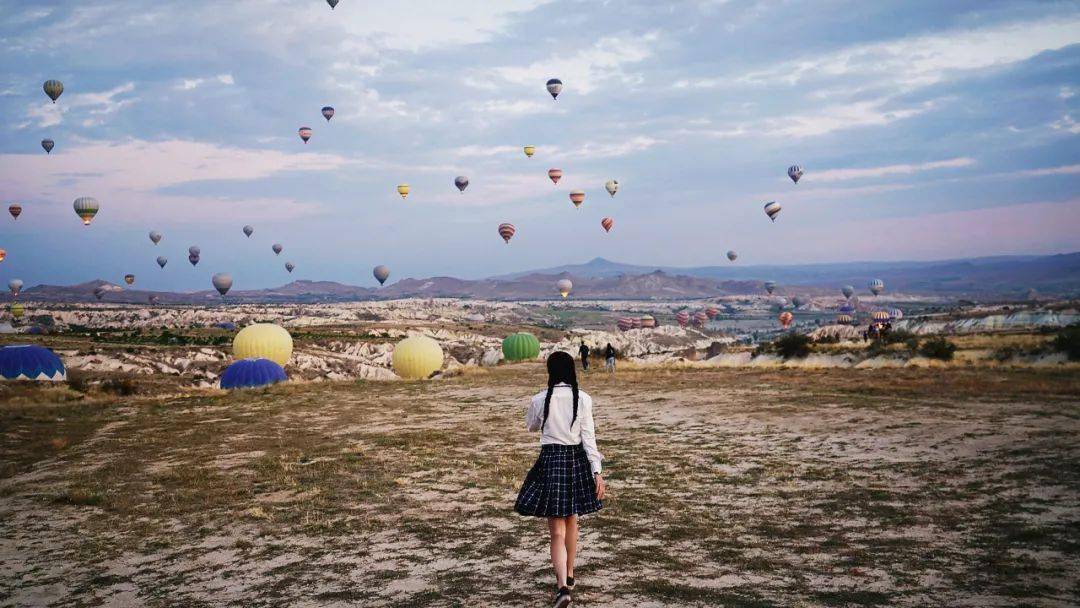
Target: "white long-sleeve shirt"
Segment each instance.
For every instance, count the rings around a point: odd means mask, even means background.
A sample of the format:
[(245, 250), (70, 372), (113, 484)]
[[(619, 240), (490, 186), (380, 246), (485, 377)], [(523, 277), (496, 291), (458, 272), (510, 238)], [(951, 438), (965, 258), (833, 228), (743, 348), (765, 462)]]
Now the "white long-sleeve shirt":
[(602, 471), (601, 463), (603, 458), (596, 445), (595, 428), (592, 411), (592, 399), (586, 392), (579, 390), (577, 418), (571, 426), (573, 415), (573, 398), (571, 386), (565, 384), (558, 384), (554, 388), (549, 406), (547, 422), (544, 424), (544, 403), (546, 394), (545, 390), (532, 397), (531, 402), (526, 412), (526, 425), (529, 431), (539, 431), (543, 425), (540, 445), (554, 444), (569, 445), (582, 444), (588, 458), (592, 472), (596, 475)]

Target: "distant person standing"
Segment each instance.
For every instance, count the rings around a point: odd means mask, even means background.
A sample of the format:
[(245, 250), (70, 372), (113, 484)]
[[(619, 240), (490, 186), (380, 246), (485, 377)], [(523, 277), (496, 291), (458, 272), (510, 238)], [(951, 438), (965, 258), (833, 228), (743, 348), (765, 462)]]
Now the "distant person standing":
[(582, 341), (579, 349), (579, 353), (583, 370), (583, 371), (587, 372), (589, 367), (589, 358), (590, 350), (588, 346)]
[(615, 362), (616, 354), (615, 350), (612, 345), (608, 343), (605, 349), (605, 368), (609, 373), (613, 373), (615, 370)]

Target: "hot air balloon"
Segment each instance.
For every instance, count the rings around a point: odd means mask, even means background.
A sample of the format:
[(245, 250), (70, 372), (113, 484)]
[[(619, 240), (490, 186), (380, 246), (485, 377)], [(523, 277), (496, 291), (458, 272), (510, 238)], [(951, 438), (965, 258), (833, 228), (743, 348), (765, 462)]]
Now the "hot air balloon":
[(509, 223), (501, 223), (498, 228), (498, 234), (502, 237), (506, 244), (509, 244), (510, 240), (515, 235), (516, 229), (513, 224)]
[(764, 209), (765, 212), (772, 221), (775, 221), (776, 217), (781, 210), (781, 205), (774, 201), (772, 201), (765, 204)]
[(570, 201), (573, 203), (576, 208), (580, 208), (580, 206), (583, 202), (586, 196), (584, 191), (580, 190), (572, 190), (569, 194)]
[(526, 156), (531, 158), (534, 155), (535, 151), (535, 146), (531, 145), (527, 145), (525, 146), (524, 147), (524, 152)]
[(157, 304), (160, 299), (159, 295), (152, 294), (148, 296), (148, 300), (149, 304), (153, 305)]
[(15, 278), (10, 280), (8, 284), (8, 287), (13, 297), (17, 297), (19, 294), (23, 285), (23, 280)]
[(608, 217), (604, 217), (601, 221), (601, 225), (605, 232), (609, 232), (613, 226), (614, 222), (612, 218)]
[(168, 261), (166, 257), (164, 256), (159, 256), (155, 259), (160, 268), (164, 268)]
[(557, 282), (556, 286), (559, 292), (563, 298), (566, 298), (572, 290), (573, 286), (572, 282), (568, 279), (562, 279)]
[(23, 304), (18, 302), (14, 302), (9, 307), (9, 311), (11, 315), (14, 319), (18, 319), (25, 315), (25, 308)]
[(244, 225), (246, 226), (243, 226), (242, 230), (245, 235), (246, 236), (250, 238), (254, 231), (253, 227), (249, 225)]
[(272, 251), (276, 254), (274, 255), (279, 255), (283, 250), (283, 246), (280, 244), (276, 243), (272, 245)]
[(836, 323), (841, 324), (853, 324), (854, 318), (849, 314), (842, 313), (837, 315), (836, 319)]
[(634, 328), (634, 319), (627, 317), (622, 317), (617, 320), (617, 328), (621, 331), (628, 331)]
[(538, 358), (540, 353), (540, 342), (533, 334), (526, 332), (520, 332), (507, 336), (502, 343), (502, 349), (505, 359), (509, 361), (515, 361), (530, 360)]
[(890, 321), (890, 316), (888, 311), (882, 310), (876, 310), (871, 313), (871, 319), (875, 322), (881, 323)]
[(410, 185), (404, 183), (397, 186), (397, 191), (400, 196), (404, 199), (406, 199), (410, 191)]
[(195, 254), (189, 254), (188, 259), (189, 263), (193, 266), (195, 266), (199, 263), (200, 259), (200, 256)]
[(197, 246), (192, 245), (188, 249), (189, 255), (200, 256), (201, 254), (201, 249)]
[(619, 182), (616, 180), (610, 180), (605, 183), (605, 188), (612, 198), (614, 197), (619, 188)]
[(99, 210), (100, 205), (98, 201), (92, 197), (82, 197), (75, 199), (73, 205), (74, 211), (82, 220), (84, 226), (88, 226)]
[(684, 310), (676, 313), (675, 317), (676, 321), (680, 327), (684, 327), (688, 324), (690, 320), (690, 313)]
[(6, 250), (2, 249), (0, 249), (0, 262), (1, 262), (5, 259), (7, 255)]
[(155, 231), (150, 231), (148, 236), (151, 241), (156, 245), (161, 241), (163, 237), (162, 233)]
[(791, 298), (792, 304), (795, 308), (799, 308), (806, 304), (806, 300), (800, 296), (795, 296)]
[(729, 250), (726, 254), (727, 257), (730, 261), (734, 262), (738, 258), (738, 254), (737, 252), (733, 250)]
[(707, 314), (703, 311), (697, 311), (693, 316), (693, 324), (700, 327), (705, 325), (709, 321)]
[(561, 80), (556, 78), (552, 78), (547, 81), (546, 86), (547, 90), (553, 99), (557, 99), (557, 97), (561, 92), (563, 88), (563, 84)]
[(643, 326), (641, 326), (641, 321), (640, 317), (633, 317), (632, 316), (631, 321), (633, 328), (638, 329), (639, 329)]
[(0, 348), (0, 378), (7, 380), (56, 381), (62, 381), (66, 379), (66, 369), (57, 355), (47, 348), (36, 345), (9, 345)]
[(854, 315), (856, 311), (855, 307), (849, 303), (845, 302), (839, 306), (838, 311), (839, 313), (844, 314)]
[(133, 274), (125, 274), (124, 279), (125, 283), (129, 285), (133, 284), (135, 280), (135, 275)]
[(324, 106), (321, 110), (322, 115), (328, 122), (334, 116), (335, 112), (334, 108), (330, 106)]
[(51, 154), (51, 150), (55, 147), (55, 142), (51, 139), (43, 139), (41, 142), (41, 147), (49, 154)]
[(283, 366), (289, 361), (293, 348), (293, 341), (288, 331), (278, 325), (267, 323), (257, 323), (248, 326), (239, 331), (233, 339), (233, 356), (237, 359), (264, 358)]
[(776, 281), (766, 281), (764, 284), (764, 288), (769, 295), (772, 295), (777, 285)]
[(719, 313), (719, 309), (714, 306), (710, 306), (704, 309), (708, 319), (711, 320), (715, 318)]
[(803, 169), (798, 165), (793, 165), (787, 169), (787, 174), (793, 182), (797, 183), (803, 174)]
[(874, 279), (869, 282), (868, 286), (870, 291), (876, 296), (880, 294), (884, 290), (885, 286), (883, 281), (879, 279)]
[(562, 170), (557, 168), (551, 168), (548, 172), (548, 176), (554, 184), (557, 184), (561, 178), (563, 174)]
[(373, 270), (373, 275), (382, 286), (390, 276), (390, 271), (388, 267), (384, 265), (377, 265)]
[(232, 286), (233, 280), (229, 274), (225, 273), (215, 273), (212, 278), (212, 284), (221, 296), (225, 296)]
[(46, 95), (55, 103), (58, 98), (60, 97), (64, 90), (63, 84), (59, 80), (51, 79), (44, 82), (43, 89)]
[(285, 266), (286, 270), (290, 273), (295, 269), (295, 265), (291, 262), (286, 262)]
[(393, 369), (400, 377), (408, 379), (426, 379), (441, 368), (443, 363), (443, 352), (438, 342), (428, 336), (412, 336), (401, 341), (395, 346), (392, 356)]
[(17, 219), (22, 212), (22, 207), (17, 203), (13, 203), (8, 208), (9, 212), (14, 219)]
[(267, 359), (257, 358), (236, 360), (226, 368), (220, 377), (220, 388), (227, 390), (264, 387), (277, 383), (287, 381), (287, 376), (283, 368), (275, 362)]
[(340, 0), (327, 0), (327, 2), (331, 8), (333, 10), (338, 4)]
[(793, 314), (789, 311), (785, 311), (779, 314), (778, 319), (783, 329), (787, 329), (791, 324), (794, 318)]
[(305, 144), (309, 141), (313, 133), (312, 129), (309, 127), (301, 127), (298, 131), (299, 136)]
[(892, 308), (888, 310), (889, 316), (891, 321), (897, 321), (903, 318), (903, 312), (898, 308)]
[(645, 328), (656, 328), (656, 322), (655, 318), (650, 315), (644, 315), (639, 318), (640, 327)]
[(854, 287), (850, 285), (844, 285), (841, 290), (842, 295), (847, 299), (851, 298), (855, 291)]
[(93, 290), (93, 294), (98, 301), (102, 300), (107, 291), (103, 286), (98, 286)]
[(469, 184), (469, 179), (465, 176), (457, 176), (454, 181), (456, 187), (463, 193)]

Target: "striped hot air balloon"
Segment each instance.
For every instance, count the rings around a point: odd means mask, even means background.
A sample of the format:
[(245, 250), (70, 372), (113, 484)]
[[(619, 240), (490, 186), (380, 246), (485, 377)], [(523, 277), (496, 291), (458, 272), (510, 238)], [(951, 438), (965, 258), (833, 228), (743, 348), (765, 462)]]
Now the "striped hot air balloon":
[(313, 134), (313, 130), (309, 127), (301, 127), (298, 131), (299, 136), (305, 144), (309, 141)]
[(44, 82), (43, 89), (46, 95), (55, 103), (64, 91), (64, 87), (61, 81), (53, 79), (51, 79)]
[(514, 225), (510, 223), (501, 223), (498, 228), (498, 233), (500, 237), (502, 237), (506, 244), (509, 244), (510, 240), (515, 235), (516, 229)]
[(656, 328), (656, 319), (650, 315), (645, 315), (640, 318), (640, 326), (643, 328)]
[(792, 324), (794, 317), (792, 313), (788, 311), (784, 311), (779, 315), (778, 319), (783, 329), (787, 329)]
[(798, 165), (793, 165), (788, 168), (787, 173), (789, 177), (793, 182), (797, 183), (803, 174), (803, 169)]
[(898, 308), (892, 308), (888, 310), (891, 321), (897, 321), (903, 318), (903, 312)]
[(551, 168), (548, 172), (548, 176), (554, 184), (557, 184), (561, 178), (563, 174), (563, 170), (556, 168)]
[(781, 210), (781, 205), (775, 201), (771, 201), (766, 203), (764, 207), (764, 211), (772, 221), (776, 221), (775, 220)]
[(881, 322), (881, 323), (890, 321), (890, 316), (888, 311), (882, 310), (876, 310), (871, 313), (871, 319), (875, 322)]
[(708, 306), (705, 310), (707, 316), (710, 321), (718, 316), (719, 310), (716, 306)]
[(707, 323), (709, 319), (707, 314), (703, 311), (698, 311), (693, 315), (693, 319), (694, 325), (701, 327)]
[(22, 207), (17, 203), (13, 203), (8, 208), (9, 212), (14, 219), (17, 219), (22, 212)]
[(335, 109), (330, 106), (324, 106), (321, 110), (322, 116), (329, 122), (335, 113)]
[(75, 212), (81, 219), (85, 227), (89, 225), (98, 212), (100, 207), (99, 203), (94, 197), (80, 197), (74, 200), (73, 207)]
[(553, 98), (553, 100), (556, 99), (563, 89), (563, 84), (561, 80), (557, 78), (552, 78), (547, 81), (546, 86), (548, 92)]
[(632, 317), (631, 319), (632, 327), (636, 329), (640, 329), (642, 327), (641, 322), (641, 318), (639, 317)]
[(634, 327), (634, 319), (629, 317), (620, 317), (617, 322), (617, 326), (620, 331), (628, 331)]
[(581, 205), (585, 199), (585, 192), (581, 190), (572, 190), (569, 194), (569, 198), (576, 208), (580, 208)]
[(457, 187), (462, 194), (469, 184), (469, 178), (465, 176), (457, 176), (454, 181), (456, 187)]
[(51, 154), (51, 150), (54, 148), (55, 144), (54, 140), (46, 138), (41, 141), (41, 147), (48, 153), (46, 154)]
[(841, 290), (842, 295), (847, 299), (851, 298), (855, 291), (854, 287), (850, 285), (844, 285)]
[(604, 217), (601, 221), (601, 225), (605, 232), (609, 232), (613, 226), (614, 222), (612, 218), (608, 217)]
[(876, 296), (880, 294), (884, 290), (885, 286), (883, 281), (879, 279), (874, 279), (869, 282), (868, 287), (871, 292)]
[(684, 310), (676, 313), (675, 317), (676, 321), (680, 327), (685, 327), (690, 321), (690, 313)]
[(851, 314), (846, 314), (842, 313), (837, 315), (836, 319), (836, 323), (845, 325), (849, 325), (853, 323), (854, 320)]

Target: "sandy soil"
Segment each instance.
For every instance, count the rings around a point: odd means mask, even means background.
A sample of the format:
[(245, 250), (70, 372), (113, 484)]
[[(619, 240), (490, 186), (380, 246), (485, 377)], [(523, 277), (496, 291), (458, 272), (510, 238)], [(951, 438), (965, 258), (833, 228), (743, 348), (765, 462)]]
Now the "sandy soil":
[[(517, 487), (537, 453), (537, 438), (523, 431), (523, 404), (543, 385), (540, 366), (526, 363), (432, 382), (317, 383), (254, 392), (82, 397), (54, 388), (0, 406), (0, 606), (546, 606), (553, 587), (542, 524), (511, 512)], [(577, 606), (1072, 606), (1080, 602), (1080, 380), (1075, 373), (1032, 370), (852, 370), (640, 369), (582, 379), (596, 400), (596, 418), (611, 491), (603, 511), (584, 519)]]

